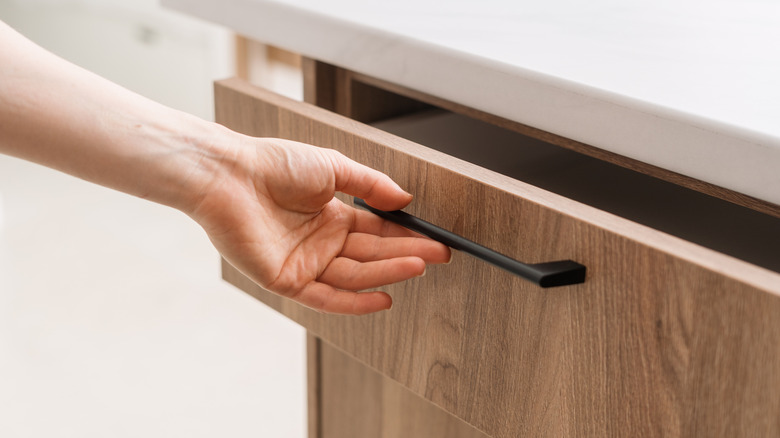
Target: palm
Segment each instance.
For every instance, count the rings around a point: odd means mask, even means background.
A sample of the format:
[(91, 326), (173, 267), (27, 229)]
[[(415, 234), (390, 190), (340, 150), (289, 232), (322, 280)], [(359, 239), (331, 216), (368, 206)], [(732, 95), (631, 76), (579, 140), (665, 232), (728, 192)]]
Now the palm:
[(255, 163), (249, 174), (236, 173), (229, 179), (221, 181), (211, 201), (202, 203), (199, 213), (200, 221), (223, 256), (245, 274), (266, 288), (319, 310), (340, 313), (366, 313), (389, 308), (390, 297), (380, 292), (358, 294), (353, 291), (373, 288), (417, 276), (424, 272), (426, 262), (440, 263), (449, 259), (449, 251), (446, 247), (388, 223), (366, 212), (358, 211), (333, 198), (335, 191), (341, 190), (357, 196), (366, 196), (381, 209), (402, 208), (410, 199), (387, 178), (329, 151), (296, 143), (274, 140), (270, 146), (254, 149), (244, 148), (250, 155), (241, 159), (247, 163)]

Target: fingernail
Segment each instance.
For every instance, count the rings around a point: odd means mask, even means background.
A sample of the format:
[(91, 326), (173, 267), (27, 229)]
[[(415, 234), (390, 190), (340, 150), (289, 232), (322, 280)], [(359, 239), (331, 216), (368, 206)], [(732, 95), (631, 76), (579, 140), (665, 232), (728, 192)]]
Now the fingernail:
[(455, 251), (456, 252), (457, 251), (451, 248), (450, 249), (450, 255), (449, 260), (444, 264), (451, 264), (454, 258)]

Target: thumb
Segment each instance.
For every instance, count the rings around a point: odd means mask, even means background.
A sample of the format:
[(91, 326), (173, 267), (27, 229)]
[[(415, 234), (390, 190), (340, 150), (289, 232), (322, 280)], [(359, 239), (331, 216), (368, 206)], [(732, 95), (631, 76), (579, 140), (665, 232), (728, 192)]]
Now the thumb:
[(335, 177), (336, 190), (354, 196), (364, 199), (370, 206), (383, 210), (398, 210), (411, 203), (412, 195), (405, 191), (388, 176), (380, 172), (352, 160), (334, 150), (333, 158)]

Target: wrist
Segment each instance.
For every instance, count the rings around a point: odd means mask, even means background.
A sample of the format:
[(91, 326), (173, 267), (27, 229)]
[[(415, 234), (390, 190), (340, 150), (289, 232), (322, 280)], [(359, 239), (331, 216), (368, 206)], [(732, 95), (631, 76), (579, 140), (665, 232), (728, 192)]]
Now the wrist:
[(235, 145), (240, 135), (218, 124), (192, 117), (184, 124), (184, 128), (178, 128), (173, 139), (176, 159), (170, 170), (170, 184), (168, 190), (160, 193), (161, 199), (151, 199), (177, 209), (194, 218), (199, 205), (229, 180), (228, 176), (237, 171), (240, 162)]

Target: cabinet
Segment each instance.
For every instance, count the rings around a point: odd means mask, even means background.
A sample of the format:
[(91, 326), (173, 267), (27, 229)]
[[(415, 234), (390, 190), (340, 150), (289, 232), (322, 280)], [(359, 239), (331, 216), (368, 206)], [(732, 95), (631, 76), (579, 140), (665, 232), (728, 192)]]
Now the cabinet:
[[(408, 212), (514, 258), (531, 263), (572, 258), (588, 267), (586, 283), (545, 290), (464, 254), (455, 254), (451, 265), (431, 267), (424, 277), (387, 288), (395, 303), (393, 310), (363, 317), (323, 315), (264, 291), (225, 263), (223, 278), (302, 325), (309, 331), (310, 437), (491, 436), (778, 436), (780, 425), (780, 273), (563, 196), (372, 127), (368, 123), (426, 109), (435, 104), (501, 126), (503, 121), (453, 103), (442, 102), (311, 60), (305, 60), (306, 103), (295, 102), (234, 79), (216, 84), (217, 121), (233, 129), (254, 136), (280, 137), (333, 148), (362, 163), (386, 173), (416, 196)], [(759, 214), (770, 230), (777, 223), (771, 215)], [(757, 257), (771, 267), (778, 257), (771, 254)]]

